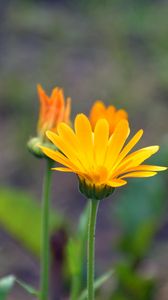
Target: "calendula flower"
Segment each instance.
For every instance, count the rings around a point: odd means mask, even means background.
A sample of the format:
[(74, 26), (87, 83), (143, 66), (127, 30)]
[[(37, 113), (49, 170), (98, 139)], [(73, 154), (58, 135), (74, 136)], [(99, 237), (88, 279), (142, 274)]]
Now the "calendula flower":
[(96, 124), (93, 132), (91, 126), (89, 119), (83, 114), (78, 114), (75, 119), (74, 126), (75, 130), (74, 130), (64, 123), (59, 123), (57, 130), (57, 134), (48, 130), (46, 134), (48, 138), (60, 151), (54, 151), (45, 147), (41, 147), (42, 151), (53, 160), (65, 166), (54, 168), (54, 170), (66, 172), (73, 172), (77, 174), (79, 178), (81, 191), (86, 195), (91, 197), (93, 195), (99, 199), (105, 197), (111, 193), (113, 188), (119, 187), (125, 185), (127, 182), (126, 178), (135, 177), (148, 177), (156, 175), (158, 171), (161, 171), (167, 169), (165, 167), (141, 164), (147, 159), (159, 150), (159, 146), (152, 146), (143, 148), (129, 154), (129, 153), (138, 142), (143, 134), (143, 130), (142, 129), (137, 132), (125, 146), (125, 144), (130, 132), (128, 120), (121, 120), (116, 127), (112, 135), (109, 134), (110, 130), (110, 125), (106, 119), (99, 119)]
[(60, 122), (64, 122), (68, 124), (70, 123), (70, 117), (71, 103), (70, 105), (71, 100), (69, 97), (65, 100), (63, 91), (61, 88), (55, 87), (52, 91), (51, 95), (49, 96), (47, 95), (41, 86), (42, 85), (38, 85), (37, 87), (39, 99), (40, 101), (40, 108), (38, 124), (37, 129), (38, 134), (43, 137), (45, 135), (45, 131), (47, 130), (51, 130), (55, 133), (57, 131), (57, 127)]
[(37, 127), (37, 136), (32, 138), (29, 140), (27, 145), (30, 152), (34, 155), (40, 158), (44, 158), (44, 155), (39, 147), (40, 144), (46, 145), (52, 148), (53, 148), (53, 146), (46, 137), (45, 133), (47, 129), (48, 130), (52, 130), (53, 132), (57, 132), (57, 127), (60, 122), (64, 122), (68, 124), (70, 124), (71, 101), (72, 100), (68, 97), (65, 101), (63, 90), (59, 87), (55, 87), (52, 91), (50, 96), (47, 95), (41, 86), (42, 85), (38, 85), (37, 88), (40, 104), (39, 117)]
[(116, 108), (114, 106), (110, 105), (106, 107), (102, 101), (96, 101), (92, 107), (90, 113), (90, 120), (92, 127), (93, 131), (95, 127), (98, 120), (102, 118), (104, 118), (108, 121), (110, 134), (112, 134), (118, 122), (123, 119), (128, 119), (128, 115), (126, 111), (122, 109), (116, 110)]

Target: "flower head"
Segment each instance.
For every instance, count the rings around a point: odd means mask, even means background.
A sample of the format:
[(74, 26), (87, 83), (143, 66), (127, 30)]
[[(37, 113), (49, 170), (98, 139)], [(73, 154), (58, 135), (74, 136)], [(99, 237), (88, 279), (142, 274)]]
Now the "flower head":
[(38, 85), (37, 87), (40, 103), (39, 119), (38, 120), (37, 130), (38, 136), (29, 139), (27, 146), (30, 152), (34, 155), (39, 158), (46, 158), (44, 154), (39, 147), (39, 145), (44, 145), (52, 149), (56, 149), (54, 145), (50, 143), (45, 134), (46, 130), (50, 130), (54, 132), (57, 132), (57, 127), (60, 122), (64, 122), (68, 124), (70, 124), (71, 99), (69, 97), (65, 102), (63, 90), (57, 87), (52, 90), (51, 96), (47, 96), (41, 85)]
[(42, 137), (45, 137), (45, 131), (47, 130), (51, 130), (55, 133), (57, 131), (57, 127), (60, 122), (64, 122), (68, 124), (70, 123), (70, 111), (71, 107), (70, 102), (70, 98), (68, 98), (65, 102), (64, 94), (62, 89), (57, 87), (53, 89), (51, 95), (49, 96), (47, 95), (41, 86), (42, 85), (38, 85), (37, 87), (40, 103), (40, 108), (38, 124), (37, 129), (38, 135)]
[[(143, 134), (143, 130), (139, 130), (125, 146), (125, 144), (130, 132), (128, 120), (121, 120), (117, 125), (112, 136), (109, 135), (110, 126), (106, 119), (99, 119), (96, 124), (93, 132), (88, 118), (83, 113), (76, 116), (74, 124), (75, 130), (74, 130), (64, 123), (59, 123), (57, 130), (57, 134), (47, 130), (47, 136), (49, 139), (61, 152), (52, 150), (45, 147), (40, 147), (46, 156), (63, 165), (65, 167), (58, 167), (53, 169), (65, 172), (73, 172), (77, 174), (81, 183), (93, 192), (94, 191), (98, 192), (98, 197), (101, 193), (101, 197), (109, 195), (109, 188), (114, 188), (125, 185), (127, 183), (126, 179), (130, 177), (148, 177), (156, 175), (158, 171), (164, 170), (167, 168), (158, 166), (142, 164), (144, 161), (159, 150), (159, 146), (152, 146), (140, 149), (130, 154), (129, 153), (138, 142)], [(101, 192), (107, 189), (107, 195)], [(91, 196), (94, 193), (90, 193)]]
[(107, 108), (102, 101), (96, 101), (92, 107), (90, 113), (90, 121), (93, 129), (93, 131), (95, 127), (97, 122), (100, 118), (104, 118), (108, 121), (110, 134), (112, 134), (118, 122), (123, 119), (128, 119), (128, 115), (126, 111), (122, 109), (118, 110), (114, 107), (115, 106), (109, 105)]

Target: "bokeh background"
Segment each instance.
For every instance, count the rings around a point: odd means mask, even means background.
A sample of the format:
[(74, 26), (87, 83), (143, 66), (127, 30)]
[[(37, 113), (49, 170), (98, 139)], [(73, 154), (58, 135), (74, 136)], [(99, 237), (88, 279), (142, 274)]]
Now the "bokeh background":
[[(0, 149), (1, 156), (0, 163), (0, 277), (11, 273), (30, 284), (38, 286), (39, 274), (39, 231), (41, 186), (44, 162), (31, 156), (26, 147), (29, 138), (36, 135), (36, 126), (38, 115), (38, 102), (36, 86), (39, 82), (49, 94), (54, 86), (64, 87), (65, 96), (72, 96), (72, 120), (77, 112), (88, 113), (95, 100), (101, 99), (107, 104), (113, 104), (118, 108), (128, 109), (132, 133), (141, 127), (146, 131), (140, 146), (158, 144), (162, 146), (160, 152), (151, 162), (166, 165), (168, 156), (168, 135), (167, 131), (168, 97), (168, 2), (163, 0), (108, 0), (104, 1), (94, 0), (64, 0), (36, 1), (30, 0), (10, 1), (0, 1), (0, 134), (1, 138)], [(117, 190), (115, 195), (101, 204), (97, 232), (97, 248), (96, 252), (98, 264), (97, 271), (98, 275), (124, 260), (123, 266), (118, 267), (118, 281), (124, 284), (123, 273), (135, 283), (134, 275), (149, 279), (155, 278), (155, 295), (147, 298), (132, 296), (128, 298), (113, 296), (111, 284), (107, 287), (108, 296), (98, 296), (102, 299), (122, 299), (141, 300), (148, 299), (166, 300), (168, 292), (168, 224), (166, 178), (164, 174), (152, 179), (142, 180), (130, 180), (129, 185)], [(53, 198), (52, 203), (53, 211), (53, 228), (54, 240), (51, 244), (53, 248), (66, 243), (64, 234), (56, 233), (57, 225), (66, 217), (72, 228), (70, 235), (75, 231), (79, 216), (87, 202), (78, 192), (76, 176), (67, 174), (59, 174), (55, 172), (53, 176)], [(36, 298), (26, 294), (21, 287), (15, 286), (10, 295), (8, 300), (32, 300)], [(53, 299), (67, 299), (65, 295), (56, 296), (59, 279), (53, 258), (52, 273)], [(120, 271), (124, 266), (126, 260), (132, 273)], [(131, 256), (134, 263), (129, 265)], [(65, 288), (68, 292), (68, 283)], [(117, 287), (114, 292), (117, 296)]]

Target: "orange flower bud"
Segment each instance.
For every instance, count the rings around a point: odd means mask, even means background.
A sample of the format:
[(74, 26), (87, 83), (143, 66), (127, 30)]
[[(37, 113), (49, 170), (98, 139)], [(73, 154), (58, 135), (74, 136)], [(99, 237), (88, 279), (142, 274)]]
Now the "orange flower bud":
[(65, 101), (63, 90), (62, 89), (57, 87), (52, 90), (51, 96), (48, 96), (40, 85), (37, 86), (37, 87), (40, 103), (40, 108), (38, 124), (37, 129), (38, 135), (43, 138), (45, 138), (45, 134), (46, 130), (51, 130), (54, 132), (58, 131), (57, 130), (57, 126), (60, 122), (64, 122), (70, 124), (71, 101), (72, 100), (68, 97)]

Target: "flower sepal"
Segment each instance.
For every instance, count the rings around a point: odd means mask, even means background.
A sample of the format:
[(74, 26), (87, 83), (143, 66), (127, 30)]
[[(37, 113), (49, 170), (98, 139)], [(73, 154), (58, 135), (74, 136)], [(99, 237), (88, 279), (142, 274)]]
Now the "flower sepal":
[(44, 154), (39, 146), (42, 146), (47, 147), (53, 150), (58, 150), (52, 143), (48, 142), (43, 142), (41, 138), (39, 137), (32, 137), (34, 138), (30, 138), (27, 144), (27, 147), (31, 154), (32, 153), (35, 157), (40, 158), (44, 158), (49, 159), (47, 158), (49, 157)]
[(114, 192), (115, 188), (105, 185), (99, 185), (91, 184), (86, 180), (82, 178), (79, 177), (79, 189), (82, 194), (88, 199), (103, 200), (103, 199), (108, 197), (109, 196)]

